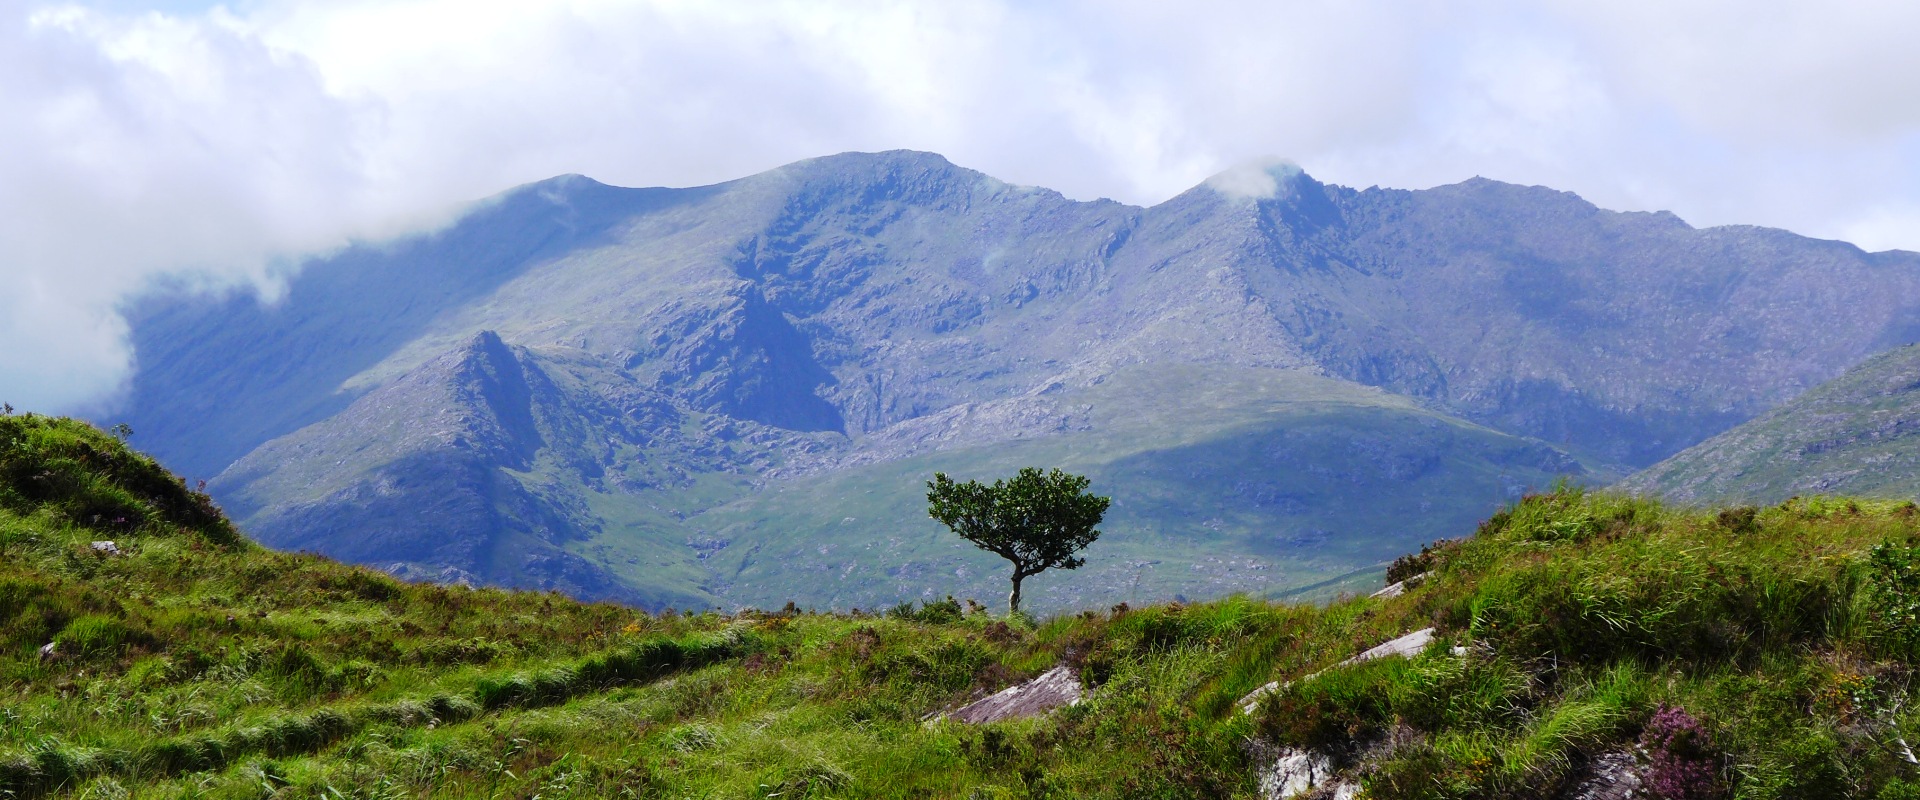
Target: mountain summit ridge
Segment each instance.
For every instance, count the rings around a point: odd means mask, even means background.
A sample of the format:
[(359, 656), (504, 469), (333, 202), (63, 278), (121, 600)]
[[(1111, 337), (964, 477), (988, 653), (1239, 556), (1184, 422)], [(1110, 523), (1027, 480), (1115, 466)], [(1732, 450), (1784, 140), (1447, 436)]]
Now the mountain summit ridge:
[[(836, 582), (873, 582), (883, 548), (912, 575), (938, 565), (969, 586), (986, 566), (951, 554), (908, 503), (920, 470), (1005, 469), (1017, 458), (1055, 458), (1112, 482), (1120, 508), (1148, 509), (1108, 540), (1132, 562), (1237, 563), (1212, 584), (1142, 568), (1090, 594), (1040, 586), (1040, 602), (1097, 602), (1143, 585), (1163, 597), (1189, 586), (1275, 592), (1348, 574), (1563, 471), (1613, 475), (1644, 466), (1759, 413), (1919, 330), (1920, 255), (1880, 254), (1760, 229), (1692, 228), (1672, 216), (1604, 211), (1570, 193), (1477, 180), (1426, 190), (1348, 189), (1279, 167), (1287, 191), (1236, 196), (1205, 185), (1146, 208), (1011, 185), (927, 153), (899, 151), (814, 158), (737, 180), (689, 189), (623, 189), (568, 175), (504, 192), (445, 229), (379, 248), (358, 248), (308, 264), (271, 308), (243, 295), (150, 297), (130, 313), (139, 365), (127, 416), (147, 447), (183, 471), (217, 475), (212, 488), (259, 537), (378, 562), (351, 539), (426, 536), (403, 498), (377, 508), (359, 500), (390, 490), (475, 498), (466, 530), (554, 548), (595, 568), (534, 577), (515, 561), (526, 553), (471, 545), (447, 565), (502, 583), (640, 593), (650, 603), (724, 600), (753, 573), (763, 591), (880, 600), (763, 572), (765, 547)], [(491, 412), (451, 371), (486, 330), (531, 380), (533, 451), (463, 461), (423, 438), (404, 453), (363, 433), (454, 410), (479, 419)], [(1432, 481), (1432, 520), (1342, 510), (1345, 495), (1400, 474)], [(1126, 408), (1149, 420), (1212, 391), (1189, 430), (1135, 425)], [(295, 444), (323, 441), (390, 461), (310, 460)], [(1145, 500), (1189, 477), (1208, 476), (1180, 491), (1220, 504), (1207, 510)], [(1217, 472), (1206, 460), (1293, 471), (1271, 484)], [(405, 475), (446, 462), (471, 465), (451, 486)], [(863, 508), (826, 519), (776, 500), (807, 495), (806, 503)], [(1376, 387), (1388, 395), (1327, 394), (1340, 381)]]

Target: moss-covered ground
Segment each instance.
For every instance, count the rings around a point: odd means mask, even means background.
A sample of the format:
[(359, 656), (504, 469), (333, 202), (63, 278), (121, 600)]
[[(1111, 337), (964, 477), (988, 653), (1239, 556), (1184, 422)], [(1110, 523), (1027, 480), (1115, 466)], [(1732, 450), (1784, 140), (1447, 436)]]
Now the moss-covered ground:
[[(1557, 797), (1601, 754), (1627, 752), (1641, 764), (1652, 788), (1671, 797), (1919, 797), (1920, 768), (1906, 752), (1920, 731), (1910, 664), (1920, 645), (1920, 519), (1912, 505), (1815, 498), (1766, 508), (1697, 512), (1568, 488), (1522, 500), (1471, 532), (1402, 561), (1393, 573), (1429, 575), (1403, 596), (1294, 606), (1233, 598), (1198, 604), (1104, 609), (1031, 621), (944, 601), (878, 613), (818, 614), (800, 610), (659, 616), (545, 594), (398, 583), (378, 572), (251, 545), (198, 493), (110, 436), (73, 420), (0, 415), (0, 796), (147, 797), (1254, 797), (1257, 771), (1276, 746), (1315, 749), (1373, 797)], [(1065, 662), (1092, 688), (1086, 701), (1045, 718), (973, 727), (933, 719), (940, 711)], [(1334, 666), (1378, 642), (1431, 625), (1438, 639), (1419, 657)], [(1287, 684), (1246, 715), (1236, 701), (1270, 680)]]

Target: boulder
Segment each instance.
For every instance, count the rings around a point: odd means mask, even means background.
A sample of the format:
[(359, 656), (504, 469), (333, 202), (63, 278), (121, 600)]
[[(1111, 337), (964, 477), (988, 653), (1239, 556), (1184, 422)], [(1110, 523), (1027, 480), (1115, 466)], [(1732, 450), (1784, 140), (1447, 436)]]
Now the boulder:
[(91, 548), (95, 553), (106, 556), (117, 556), (123, 554), (117, 546), (116, 542), (112, 541), (92, 541)]
[(964, 706), (944, 716), (964, 723), (981, 724), (1037, 716), (1059, 707), (1075, 705), (1083, 698), (1083, 692), (1076, 674), (1065, 666), (1057, 666), (1032, 680), (1013, 686)]
[(1329, 759), (1309, 751), (1283, 747), (1257, 776), (1258, 789), (1263, 800), (1303, 800), (1310, 798), (1317, 800), (1351, 800), (1358, 795), (1359, 788), (1356, 784), (1334, 779), (1334, 769)]

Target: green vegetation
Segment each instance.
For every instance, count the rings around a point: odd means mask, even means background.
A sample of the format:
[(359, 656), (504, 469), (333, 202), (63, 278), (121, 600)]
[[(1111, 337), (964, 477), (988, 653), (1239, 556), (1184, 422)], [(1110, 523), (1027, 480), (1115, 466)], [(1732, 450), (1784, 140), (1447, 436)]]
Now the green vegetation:
[(1758, 417), (1681, 452), (1626, 479), (1619, 488), (1630, 492), (1656, 495), (1671, 502), (1694, 504), (1776, 503), (1793, 496), (1820, 493), (1907, 499), (1920, 497), (1920, 399), (1920, 345), (1908, 345), (1881, 353)]
[(1085, 492), (1090, 479), (1055, 469), (1048, 472), (1025, 466), (1012, 479), (1001, 479), (988, 486), (974, 479), (960, 484), (940, 472), (927, 485), (930, 516), (982, 549), (1007, 559), (1013, 566), (1008, 613), (1019, 613), (1022, 581), (1054, 567), (1072, 571), (1086, 562), (1074, 555), (1099, 538), (1098, 526), (1112, 500)]
[[(1314, 748), (1373, 797), (1553, 797), (1607, 753), (1638, 752), (1650, 784), (1674, 796), (1899, 798), (1920, 795), (1920, 769), (1904, 755), (1920, 730), (1911, 664), (1920, 650), (1920, 514), (1912, 505), (1817, 498), (1710, 514), (1569, 488), (1530, 497), (1498, 513), (1469, 538), (1438, 543), (1395, 570), (1428, 576), (1397, 598), (1345, 598), (1320, 607), (1240, 599), (1075, 613), (1028, 624), (951, 600), (874, 613), (649, 614), (545, 594), (409, 584), (309, 555), (270, 552), (244, 541), (199, 495), (114, 439), (77, 421), (0, 415), (0, 797), (269, 797), (1249, 797), (1278, 747)], [(1042, 718), (974, 727), (936, 719), (939, 712), (1065, 662), (1091, 687), (1086, 701)], [(1418, 656), (1339, 665), (1374, 644), (1431, 625), (1436, 641)], [(1283, 684), (1246, 715), (1237, 701), (1271, 680)]]
[[(680, 536), (729, 543), (700, 562), (714, 575), (714, 590), (727, 605), (777, 606), (791, 600), (841, 609), (890, 605), (904, 599), (936, 600), (948, 593), (985, 599), (1005, 592), (1004, 562), (961, 542), (926, 517), (925, 475), (1009, 475), (1024, 465), (1047, 464), (1087, 477), (1116, 501), (1101, 523), (1098, 557), (1074, 573), (1042, 573), (1026, 581), (1022, 606), (1039, 614), (1239, 593), (1330, 599), (1342, 589), (1372, 591), (1384, 564), (1424, 541), (1459, 535), (1530, 487), (1544, 487), (1580, 466), (1547, 447), (1426, 410), (1403, 397), (1298, 372), (1170, 365), (1123, 367), (1102, 384), (1019, 402), (1056, 402), (1066, 409), (1085, 407), (1089, 429), (1009, 438), (993, 444), (932, 452), (770, 482), (762, 490), (687, 516)], [(1611, 480), (1588, 472), (1582, 480)]]

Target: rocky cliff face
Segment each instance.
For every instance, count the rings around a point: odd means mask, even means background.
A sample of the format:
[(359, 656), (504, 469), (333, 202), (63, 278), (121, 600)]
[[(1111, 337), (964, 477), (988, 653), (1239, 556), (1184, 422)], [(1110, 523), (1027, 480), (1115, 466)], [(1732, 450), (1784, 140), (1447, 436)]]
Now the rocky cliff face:
[[(911, 506), (922, 472), (939, 466), (997, 469), (1023, 458), (1083, 465), (1122, 508), (1111, 547), (1143, 565), (1063, 602), (1092, 602), (1143, 586), (1166, 596), (1186, 586), (1277, 591), (1332, 579), (1414, 542), (1431, 518), (1472, 518), (1520, 487), (1576, 471), (1604, 475), (1655, 461), (1761, 411), (1910, 335), (1920, 299), (1920, 258), (1748, 228), (1692, 229), (1671, 215), (1604, 212), (1569, 194), (1479, 180), (1426, 191), (1347, 190), (1283, 168), (1231, 185), (1214, 181), (1152, 208), (1070, 200), (1047, 190), (1008, 185), (926, 153), (841, 154), (702, 189), (616, 189), (571, 176), (520, 188), (484, 204), (446, 230), (379, 247), (359, 247), (305, 266), (281, 302), (179, 294), (149, 298), (132, 314), (139, 361), (129, 418), (147, 446), (187, 473), (219, 474), (214, 490), (269, 540), (368, 561), (455, 567), (491, 580), (662, 603), (725, 602), (751, 581), (798, 599), (884, 595), (811, 589), (824, 574), (850, 580), (887, 559), (925, 591), (936, 563), (952, 585), (975, 587), (995, 565), (951, 551)], [(1427, 475), (1432, 493), (1382, 518), (1360, 493), (1388, 486)], [(1175, 473), (1216, 508), (1185, 508), (1148, 499)], [(1224, 584), (1192, 579), (1211, 559), (1263, 566)], [(782, 564), (747, 556), (754, 540), (781, 541)], [(1433, 426), (1446, 436), (1389, 435)]]

